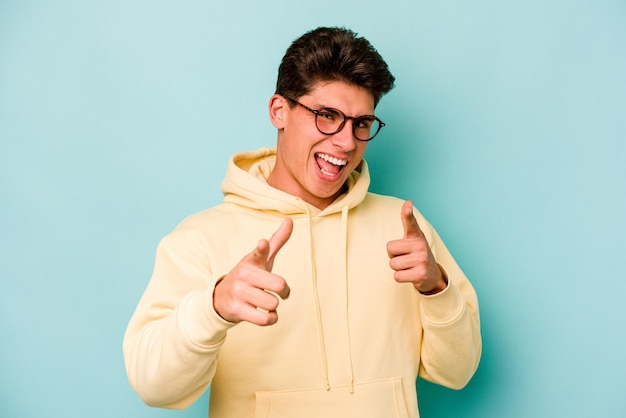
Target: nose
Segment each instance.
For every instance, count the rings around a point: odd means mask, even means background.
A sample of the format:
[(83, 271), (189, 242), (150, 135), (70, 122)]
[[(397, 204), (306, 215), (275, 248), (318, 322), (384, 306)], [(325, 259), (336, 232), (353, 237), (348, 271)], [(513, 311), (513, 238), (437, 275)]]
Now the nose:
[(350, 151), (356, 148), (356, 142), (357, 140), (354, 135), (353, 132), (352, 120), (348, 119), (345, 122), (343, 127), (337, 132), (331, 136), (331, 141), (343, 151)]

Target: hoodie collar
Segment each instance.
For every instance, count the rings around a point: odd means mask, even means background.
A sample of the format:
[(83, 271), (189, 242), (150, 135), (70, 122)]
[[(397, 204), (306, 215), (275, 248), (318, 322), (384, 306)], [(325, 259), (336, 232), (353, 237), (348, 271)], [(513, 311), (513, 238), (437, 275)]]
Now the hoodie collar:
[(290, 194), (274, 188), (267, 183), (267, 179), (276, 162), (276, 147), (262, 149), (234, 154), (229, 161), (225, 178), (221, 185), (225, 203), (232, 203), (252, 209), (278, 213), (284, 215), (290, 215), (309, 214), (315, 216), (323, 216), (341, 212), (343, 207), (350, 209), (358, 205), (365, 197), (369, 188), (370, 180), (367, 164), (364, 159), (351, 174), (346, 181), (347, 191), (340, 195), (333, 203), (323, 210), (317, 208)]

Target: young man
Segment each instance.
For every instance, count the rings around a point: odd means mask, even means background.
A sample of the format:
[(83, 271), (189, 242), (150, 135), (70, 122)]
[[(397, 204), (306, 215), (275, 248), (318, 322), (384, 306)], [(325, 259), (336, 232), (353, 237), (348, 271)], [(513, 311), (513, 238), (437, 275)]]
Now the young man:
[(476, 293), (431, 226), (408, 201), (368, 193), (369, 173), (363, 157), (367, 144), (384, 125), (374, 114), (379, 99), (393, 87), (394, 79), (382, 58), (366, 40), (343, 28), (318, 28), (293, 42), (280, 65), (276, 93), (269, 102), (270, 119), (278, 131), (277, 147), (236, 154), (230, 161), (223, 185), (224, 203), (186, 219), (160, 243), (151, 280), (128, 327), (123, 346), (129, 380), (146, 404), (169, 408), (186, 408), (211, 385), (210, 417), (418, 417), (415, 381), (418, 375), (451, 388), (463, 388), (475, 371), (482, 351)]

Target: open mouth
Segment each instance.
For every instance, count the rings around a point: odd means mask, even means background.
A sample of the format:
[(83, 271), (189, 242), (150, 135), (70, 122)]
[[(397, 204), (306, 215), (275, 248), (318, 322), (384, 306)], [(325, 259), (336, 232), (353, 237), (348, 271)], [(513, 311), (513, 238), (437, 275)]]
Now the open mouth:
[(316, 161), (321, 172), (325, 175), (331, 177), (336, 177), (348, 163), (348, 160), (339, 159), (323, 153), (316, 153), (315, 155)]

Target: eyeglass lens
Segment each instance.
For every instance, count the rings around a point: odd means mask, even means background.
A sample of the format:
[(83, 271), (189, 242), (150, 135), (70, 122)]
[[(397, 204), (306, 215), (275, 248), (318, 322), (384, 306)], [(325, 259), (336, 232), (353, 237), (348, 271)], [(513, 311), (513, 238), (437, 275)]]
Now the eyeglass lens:
[(379, 120), (372, 116), (348, 117), (340, 111), (335, 109), (323, 108), (318, 111), (316, 115), (316, 123), (318, 130), (323, 133), (329, 135), (336, 133), (342, 129), (348, 119), (352, 119), (352, 130), (356, 138), (366, 141), (371, 139), (377, 134), (381, 127)]

